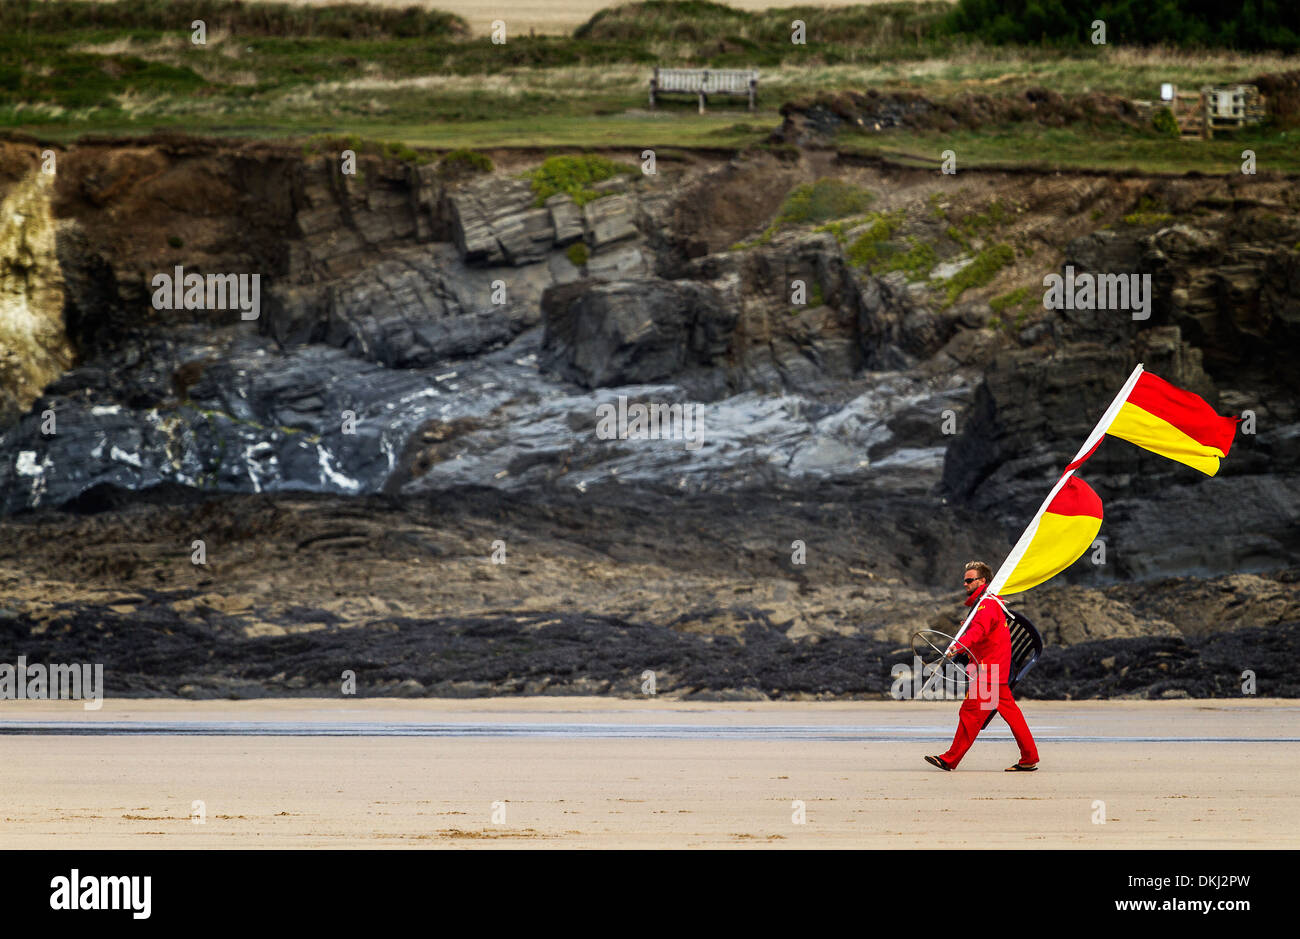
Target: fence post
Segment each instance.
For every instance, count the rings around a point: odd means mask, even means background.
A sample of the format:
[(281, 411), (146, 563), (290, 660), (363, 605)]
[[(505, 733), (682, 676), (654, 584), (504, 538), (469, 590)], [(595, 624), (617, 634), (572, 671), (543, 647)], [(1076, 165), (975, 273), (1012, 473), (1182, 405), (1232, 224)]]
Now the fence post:
[(656, 109), (656, 94), (658, 86), (659, 67), (656, 66), (650, 83), (649, 100), (651, 110)]
[(698, 112), (701, 116), (705, 113), (706, 97), (706, 89), (709, 73), (706, 69), (702, 75), (699, 93), (699, 108)]

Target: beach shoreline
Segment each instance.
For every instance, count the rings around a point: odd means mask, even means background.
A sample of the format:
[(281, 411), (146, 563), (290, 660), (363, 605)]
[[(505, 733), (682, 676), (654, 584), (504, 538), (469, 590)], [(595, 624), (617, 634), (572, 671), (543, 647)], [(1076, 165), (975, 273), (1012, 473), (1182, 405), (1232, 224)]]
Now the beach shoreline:
[[(539, 697), (532, 698), (185, 701), (166, 699), (109, 699), (99, 711), (85, 711), (79, 702), (7, 701), (0, 723), (6, 814), (0, 845), (7, 848), (290, 848), (491, 847), (642, 848), (729, 847), (861, 848), (1299, 848), (1300, 797), (1293, 786), (1300, 758), (1295, 726), (1300, 703), (1283, 699), (1138, 701), (1023, 702), (1043, 756), (1040, 773), (1004, 773), (1017, 751), (1000, 720), (984, 733), (956, 773), (941, 773), (922, 762), (923, 754), (943, 751), (956, 719), (956, 702), (723, 702)], [(103, 734), (111, 724), (182, 728), (186, 722), (207, 722), (246, 732), (222, 736)], [(360, 727), (408, 734), (381, 736), (264, 735), (274, 727), (339, 732)], [(15, 726), (76, 724), (98, 735), (14, 735)]]

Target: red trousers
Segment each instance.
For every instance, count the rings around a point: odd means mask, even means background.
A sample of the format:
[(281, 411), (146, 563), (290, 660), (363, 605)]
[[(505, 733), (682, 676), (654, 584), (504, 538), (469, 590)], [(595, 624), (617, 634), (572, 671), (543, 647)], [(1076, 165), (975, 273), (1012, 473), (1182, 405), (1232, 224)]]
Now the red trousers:
[(1034, 740), (1022, 713), (1013, 698), (1010, 689), (1005, 683), (996, 689), (997, 695), (993, 696), (993, 688), (987, 685), (978, 688), (973, 684), (959, 711), (959, 722), (952, 745), (941, 757), (948, 765), (956, 767), (974, 742), (984, 723), (995, 709), (1006, 720), (1020, 749), (1020, 761), (1024, 763), (1038, 763), (1039, 757)]

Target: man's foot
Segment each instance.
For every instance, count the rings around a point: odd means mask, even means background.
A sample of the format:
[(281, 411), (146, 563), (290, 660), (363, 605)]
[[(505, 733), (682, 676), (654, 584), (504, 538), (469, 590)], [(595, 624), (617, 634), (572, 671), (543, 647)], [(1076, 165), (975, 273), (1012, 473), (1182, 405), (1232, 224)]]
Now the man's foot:
[(955, 766), (950, 765), (939, 756), (926, 755), (925, 759), (928, 763), (945, 771), (952, 771)]
[(1039, 768), (1037, 763), (1030, 763), (1018, 762), (1005, 770), (1006, 772), (1021, 771), (1035, 771)]

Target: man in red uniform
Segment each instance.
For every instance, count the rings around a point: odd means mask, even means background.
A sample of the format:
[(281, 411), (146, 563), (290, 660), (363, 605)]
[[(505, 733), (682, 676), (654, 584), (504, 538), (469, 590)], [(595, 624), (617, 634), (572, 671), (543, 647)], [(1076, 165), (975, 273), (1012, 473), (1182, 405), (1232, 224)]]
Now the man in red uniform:
[(992, 709), (1001, 714), (1010, 727), (1020, 750), (1020, 760), (1006, 771), (1032, 771), (1037, 769), (1039, 758), (1033, 738), (1007, 683), (1011, 674), (1011, 644), (1006, 610), (1001, 599), (985, 591), (992, 576), (990, 568), (984, 563), (974, 561), (966, 564), (963, 581), (968, 597), (964, 604), (969, 607), (979, 602), (978, 609), (968, 628), (960, 637), (960, 645), (952, 654), (967, 651), (979, 664), (978, 674), (971, 683), (959, 712), (959, 724), (952, 744), (947, 752), (938, 756), (925, 756), (926, 761), (947, 772), (955, 769), (977, 736)]

